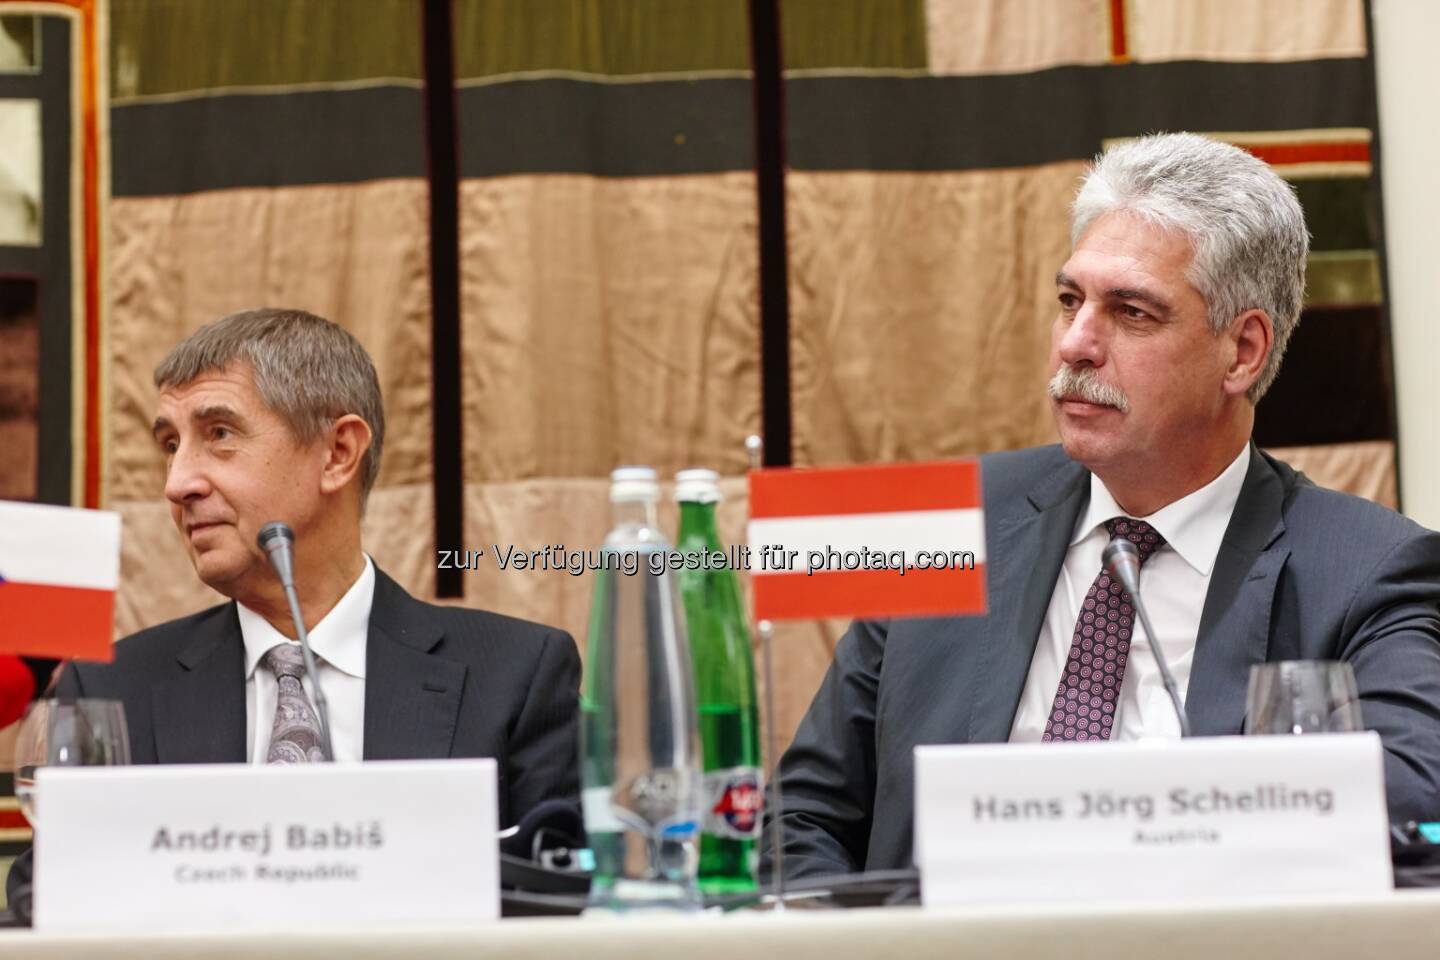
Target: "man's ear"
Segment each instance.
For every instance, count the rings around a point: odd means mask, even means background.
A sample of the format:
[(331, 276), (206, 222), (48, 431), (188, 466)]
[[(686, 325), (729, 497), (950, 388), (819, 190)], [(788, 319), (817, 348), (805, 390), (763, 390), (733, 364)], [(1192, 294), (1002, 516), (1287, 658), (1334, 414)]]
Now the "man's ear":
[(1258, 308), (1245, 311), (1233, 320), (1226, 334), (1234, 343), (1234, 355), (1225, 375), (1223, 390), (1230, 395), (1243, 395), (1259, 380), (1269, 356), (1274, 347), (1274, 335), (1273, 324), (1267, 312)]
[(347, 414), (336, 420), (325, 437), (326, 446), (326, 458), (321, 477), (321, 491), (326, 494), (337, 492), (351, 482), (361, 470), (363, 459), (371, 444), (372, 434), (370, 428), (364, 419), (354, 414)]

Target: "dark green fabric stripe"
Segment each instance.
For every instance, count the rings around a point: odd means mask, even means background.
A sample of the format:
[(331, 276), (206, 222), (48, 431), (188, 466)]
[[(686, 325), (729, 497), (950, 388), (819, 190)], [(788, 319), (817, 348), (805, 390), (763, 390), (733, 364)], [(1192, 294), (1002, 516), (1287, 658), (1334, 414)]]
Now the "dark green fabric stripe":
[[(787, 81), (788, 159), (793, 170), (966, 170), (1030, 165), (1092, 156), (1106, 137), (1137, 135), (1156, 129), (1258, 130), (1371, 125), (1373, 101), (1365, 95), (1364, 60), (1334, 60), (1283, 64), (1165, 64), (1066, 68), (1025, 75), (965, 77), (822, 77)], [(737, 80), (670, 81), (640, 84), (596, 84), (565, 79), (474, 86), (462, 92), (462, 163), (465, 176), (568, 171), (615, 175), (647, 175), (747, 168), (751, 165), (749, 83)]]
[(1254, 131), (1342, 127), (1374, 127), (1373, 79), (1363, 59), (1333, 59), (1276, 64), (1187, 62), (1058, 68), (1029, 74), (946, 77), (832, 77), (791, 79), (786, 93), (791, 168), (817, 170), (945, 170), (1019, 166), (1092, 156), (1106, 137), (1139, 136), (1154, 131)]
[[(1361, 59), (1277, 64), (1164, 64), (1066, 68), (1019, 76), (949, 77), (816, 77), (787, 81), (788, 159), (793, 170), (933, 171), (1002, 168), (1088, 158), (1106, 138), (1163, 129), (1250, 130), (1371, 126), (1374, 111)], [(238, 186), (339, 182), (424, 174), (419, 91), (396, 86), (352, 90), (232, 95), (124, 105), (111, 110), (117, 195), (165, 194)], [(741, 78), (618, 83), (551, 78), (464, 86), (459, 95), (462, 176), (568, 172), (615, 176), (652, 176), (754, 168), (751, 83)]]
[(110, 0), (112, 95), (118, 99), (219, 88), (344, 82), (374, 78), (421, 78), (418, 0)]
[(380, 87), (349, 91), (319, 91), (283, 94), (241, 94), (119, 106), (111, 110), (112, 189), (115, 196), (169, 195), (238, 187), (277, 186), (356, 182), (384, 178), (425, 176), (421, 90), (407, 87)]
[(583, 172), (604, 176), (639, 176), (717, 172), (752, 168), (755, 161), (750, 80), (738, 78), (617, 84), (559, 79), (463, 87), (460, 94), (461, 174), (466, 178), (523, 173)]
[(1305, 212), (1307, 223), (1312, 234), (1312, 250), (1321, 251), (1355, 250), (1375, 247), (1377, 242), (1377, 228), (1373, 213), (1375, 206), (1370, 178), (1345, 177), (1343, 178), (1298, 180), (1293, 184)]
[(1370, 306), (1306, 309), (1289, 346), (1278, 378), (1256, 408), (1255, 439), (1262, 447), (1325, 444), (1394, 438), (1393, 388), (1388, 340), (1388, 324), (1382, 307)]

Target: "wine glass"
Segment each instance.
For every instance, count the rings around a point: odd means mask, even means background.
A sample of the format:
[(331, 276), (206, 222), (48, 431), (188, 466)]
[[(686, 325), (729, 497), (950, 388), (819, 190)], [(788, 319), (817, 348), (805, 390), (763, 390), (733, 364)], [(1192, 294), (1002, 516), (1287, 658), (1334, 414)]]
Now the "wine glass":
[(1294, 734), (1351, 732), (1363, 729), (1356, 682), (1352, 668), (1348, 663), (1333, 661), (1281, 661), (1252, 666), (1249, 682), (1245, 728), (1245, 734)]
[(129, 765), (130, 751), (123, 704), (117, 700), (87, 699), (54, 700), (37, 700), (29, 706), (18, 730), (14, 758), (14, 776), (15, 794), (26, 817), (33, 825), (35, 821), (35, 776), (37, 768), (45, 766)]

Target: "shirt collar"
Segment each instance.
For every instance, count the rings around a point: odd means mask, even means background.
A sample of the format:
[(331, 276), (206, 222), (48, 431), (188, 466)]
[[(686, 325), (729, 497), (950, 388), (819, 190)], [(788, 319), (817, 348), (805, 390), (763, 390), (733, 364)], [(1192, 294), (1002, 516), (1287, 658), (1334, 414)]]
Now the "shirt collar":
[[(1218, 556), (1219, 549), (1248, 471), (1251, 446), (1247, 443), (1233, 461), (1212, 482), (1143, 518), (1156, 530), (1185, 562), (1203, 576), (1209, 575)], [(1073, 546), (1111, 518), (1128, 515), (1118, 504), (1102, 481), (1091, 473), (1089, 505), (1081, 515), (1070, 542)]]
[[(347, 675), (361, 679), (365, 677), (366, 652), (370, 615), (373, 603), (375, 576), (373, 564), (367, 554), (362, 573), (335, 605), (309, 632), (308, 637), (314, 655)], [(258, 613), (242, 604), (236, 603), (245, 650), (246, 680), (250, 680), (264, 655), (278, 643), (291, 642)]]

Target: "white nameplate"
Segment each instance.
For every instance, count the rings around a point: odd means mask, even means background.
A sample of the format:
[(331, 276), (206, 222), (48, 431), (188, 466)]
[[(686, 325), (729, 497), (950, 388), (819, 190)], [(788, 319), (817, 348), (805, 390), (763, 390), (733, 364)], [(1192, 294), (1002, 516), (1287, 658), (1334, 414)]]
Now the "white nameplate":
[(1224, 737), (1124, 743), (923, 746), (916, 748), (916, 862), (921, 874), (925, 906), (988, 902), (1173, 900), (1206, 897), (1378, 894), (1393, 889), (1380, 739), (1373, 732), (1340, 735)]
[(37, 780), (34, 922), (37, 928), (51, 930), (299, 929), (362, 922), (368, 926), (423, 921), (473, 921), (499, 918), (496, 771), (493, 759), (286, 766), (206, 765), (39, 769)]

